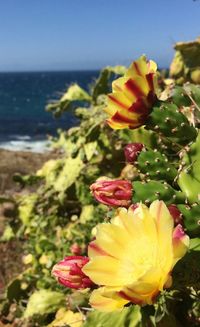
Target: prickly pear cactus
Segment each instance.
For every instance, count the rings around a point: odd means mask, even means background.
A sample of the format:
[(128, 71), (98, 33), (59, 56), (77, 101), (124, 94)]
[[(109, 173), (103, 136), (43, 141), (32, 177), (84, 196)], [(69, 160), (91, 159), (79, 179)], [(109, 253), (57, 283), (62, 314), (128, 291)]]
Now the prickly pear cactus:
[(177, 175), (177, 171), (173, 164), (169, 163), (169, 161), (166, 155), (165, 154), (160, 152), (156, 149), (152, 150), (153, 149), (148, 149), (150, 150), (142, 151), (139, 156), (137, 160), (138, 164), (137, 163), (138, 170), (146, 175), (148, 178), (153, 179), (167, 181), (173, 181)]
[(147, 204), (149, 204), (154, 201), (160, 199), (158, 200), (162, 200), (167, 204), (178, 203), (182, 203), (185, 201), (185, 197), (183, 193), (174, 189), (168, 184), (165, 182), (151, 180), (148, 182), (143, 182), (137, 181), (133, 182), (133, 199), (132, 197), (133, 202), (137, 203), (141, 201)]
[(159, 105), (154, 107), (150, 115), (150, 119), (147, 123), (147, 127), (159, 133), (163, 136), (168, 138), (172, 141), (179, 144), (186, 144), (191, 141), (195, 140), (197, 134), (196, 130), (189, 122), (186, 116), (182, 113), (180, 111), (179, 107), (172, 103), (160, 103)]
[(179, 185), (182, 190), (186, 195), (190, 203), (196, 202), (199, 203), (200, 199), (200, 132), (195, 142), (190, 146), (188, 150), (185, 154), (182, 159), (181, 166), (181, 170), (178, 180)]

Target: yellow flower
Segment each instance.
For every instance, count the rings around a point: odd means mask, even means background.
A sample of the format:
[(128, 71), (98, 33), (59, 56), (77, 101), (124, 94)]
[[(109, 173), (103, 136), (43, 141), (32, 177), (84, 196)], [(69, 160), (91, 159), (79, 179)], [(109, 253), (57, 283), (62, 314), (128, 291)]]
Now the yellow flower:
[(132, 128), (136, 128), (145, 124), (153, 104), (156, 99), (156, 90), (157, 86), (156, 75), (157, 66), (155, 62), (151, 61), (147, 61), (146, 56), (141, 56), (137, 61), (133, 62), (123, 77), (121, 77), (114, 81), (112, 85), (113, 93), (108, 95), (108, 105), (104, 110), (111, 116), (107, 121), (111, 128), (115, 129)]
[(149, 208), (140, 203), (137, 208), (130, 207), (128, 210), (124, 208), (118, 208), (116, 216), (112, 219), (111, 223), (103, 223), (97, 226), (96, 240), (90, 243), (88, 251), (90, 260), (83, 268), (84, 273), (96, 284), (103, 286), (93, 291), (90, 300), (91, 305), (95, 308), (101, 311), (110, 311), (122, 308), (126, 304), (130, 302), (141, 305), (153, 303), (156, 297), (163, 289), (171, 286), (172, 282), (171, 272), (176, 262), (184, 256), (189, 246), (189, 237), (184, 233), (181, 225), (174, 227), (174, 221), (163, 201), (154, 201)]

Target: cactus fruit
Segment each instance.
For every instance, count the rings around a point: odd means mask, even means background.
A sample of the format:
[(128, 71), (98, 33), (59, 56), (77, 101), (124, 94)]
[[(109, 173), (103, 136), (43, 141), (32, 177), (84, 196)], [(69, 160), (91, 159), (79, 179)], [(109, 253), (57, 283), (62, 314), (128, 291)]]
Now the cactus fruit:
[(199, 202), (200, 198), (200, 169), (199, 171), (200, 163), (200, 132), (199, 134), (196, 141), (196, 142), (192, 144), (189, 150), (183, 157), (182, 161), (183, 169), (179, 176), (178, 181), (178, 183), (181, 189), (185, 194), (190, 202), (190, 203), (195, 202)]
[(185, 202), (185, 198), (183, 193), (175, 190), (169, 185), (165, 182), (161, 182), (152, 180), (148, 182), (143, 182), (137, 181), (133, 182), (133, 193), (132, 202), (135, 203), (140, 202), (140, 201), (145, 203), (148, 204), (158, 199), (163, 200), (166, 204), (183, 203)]
[(173, 165), (169, 163), (167, 156), (166, 156), (155, 149), (154, 151), (150, 149), (146, 151), (142, 151), (139, 155), (137, 161), (137, 166), (139, 170), (147, 176), (152, 179), (161, 180), (171, 181), (172, 182), (175, 178), (177, 174), (177, 170), (176, 169)]
[(185, 144), (195, 139), (197, 135), (196, 129), (190, 125), (188, 120), (185, 115), (183, 115), (175, 104), (165, 103), (161, 103), (159, 107), (154, 107), (150, 115), (150, 118), (147, 124), (147, 128), (152, 129), (158, 132), (164, 136), (169, 138), (175, 142), (181, 144)]
[(200, 206), (196, 204), (197, 205), (193, 204), (192, 206), (180, 204), (179, 206), (178, 204), (178, 209), (179, 209), (183, 216), (183, 222), (188, 232), (190, 232), (191, 235), (194, 236), (198, 235), (200, 231)]
[(139, 154), (142, 150), (144, 146), (142, 143), (129, 143), (131, 144), (127, 144), (124, 149), (124, 152), (127, 164), (128, 163), (134, 163), (136, 160)]

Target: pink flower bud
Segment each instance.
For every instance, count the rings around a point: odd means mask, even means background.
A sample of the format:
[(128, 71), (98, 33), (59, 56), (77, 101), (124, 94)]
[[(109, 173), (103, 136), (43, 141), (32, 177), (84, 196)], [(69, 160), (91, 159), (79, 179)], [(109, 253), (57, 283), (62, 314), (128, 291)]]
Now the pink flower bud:
[(71, 245), (70, 250), (73, 255), (78, 256), (76, 255), (81, 255), (82, 251), (82, 248), (76, 243), (75, 243)]
[(181, 224), (183, 223), (182, 214), (179, 210), (176, 205), (172, 204), (168, 206), (168, 209), (171, 215), (174, 220), (175, 225)]
[(139, 143), (129, 143), (131, 144), (127, 144), (124, 149), (124, 152), (126, 160), (129, 163), (134, 163), (136, 160), (139, 154), (142, 150), (144, 146), (143, 144)]
[(96, 199), (98, 201), (104, 204), (111, 206), (120, 206), (125, 207), (129, 206), (131, 200), (132, 190), (132, 186), (131, 182), (124, 180), (111, 180), (104, 178), (106, 179), (98, 179), (95, 183), (90, 186), (90, 190), (92, 191), (93, 195)]
[(67, 287), (74, 289), (82, 289), (91, 287), (94, 283), (83, 273), (82, 269), (86, 263), (88, 263), (89, 259), (88, 257), (78, 256), (68, 256), (58, 263), (53, 267), (52, 272), (53, 276), (56, 277), (59, 283)]

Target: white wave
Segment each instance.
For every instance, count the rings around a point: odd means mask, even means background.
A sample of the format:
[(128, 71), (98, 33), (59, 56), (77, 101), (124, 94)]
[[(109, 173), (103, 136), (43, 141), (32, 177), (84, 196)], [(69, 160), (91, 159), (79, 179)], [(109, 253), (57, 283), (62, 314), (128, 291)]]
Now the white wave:
[(43, 153), (50, 150), (49, 146), (50, 142), (46, 140), (34, 141), (18, 140), (14, 140), (12, 141), (4, 142), (0, 143), (0, 149), (4, 149), (14, 151), (26, 151), (38, 153)]

